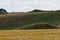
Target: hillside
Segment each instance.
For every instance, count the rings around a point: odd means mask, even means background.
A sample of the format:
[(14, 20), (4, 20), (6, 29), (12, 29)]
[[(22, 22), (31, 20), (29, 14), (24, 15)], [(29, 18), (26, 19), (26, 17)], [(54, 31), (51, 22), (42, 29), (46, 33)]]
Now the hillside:
[(50, 24), (58, 26), (59, 24), (60, 26), (60, 12), (33, 12), (35, 13), (31, 12), (32, 13), (24, 12), (12, 12), (12, 13), (4, 15), (0, 15), (0, 29), (17, 29), (22, 27), (23, 26), (33, 24), (42, 22), (46, 22)]

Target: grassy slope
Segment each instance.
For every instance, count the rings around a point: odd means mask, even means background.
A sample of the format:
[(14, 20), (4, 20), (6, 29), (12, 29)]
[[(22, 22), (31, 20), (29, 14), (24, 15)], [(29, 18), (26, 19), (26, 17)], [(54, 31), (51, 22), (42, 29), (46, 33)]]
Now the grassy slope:
[(60, 25), (60, 13), (59, 12), (55, 13), (56, 12), (51, 13), (53, 12), (47, 13), (48, 12), (44, 13), (45, 12), (41, 13), (21, 13), (23, 12), (19, 13), (20, 12), (14, 14), (14, 13), (4, 15), (0, 15), (0, 29), (13, 29), (20, 28), (20, 27), (25, 25), (37, 23), (41, 22), (45, 22), (56, 25)]

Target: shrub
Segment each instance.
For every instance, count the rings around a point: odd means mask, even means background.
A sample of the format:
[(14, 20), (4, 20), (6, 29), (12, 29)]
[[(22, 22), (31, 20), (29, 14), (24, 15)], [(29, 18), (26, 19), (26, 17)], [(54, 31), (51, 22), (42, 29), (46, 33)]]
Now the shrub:
[(0, 9), (0, 14), (7, 14), (8, 12), (4, 9)]
[(32, 11), (29, 12), (44, 12), (44, 11), (36, 9)]

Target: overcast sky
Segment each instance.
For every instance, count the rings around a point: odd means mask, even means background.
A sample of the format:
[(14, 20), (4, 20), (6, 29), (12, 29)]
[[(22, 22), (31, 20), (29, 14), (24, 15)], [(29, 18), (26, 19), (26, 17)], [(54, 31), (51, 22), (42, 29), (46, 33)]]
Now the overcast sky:
[(19, 11), (24, 12), (22, 11), (26, 12), (34, 9), (36, 9), (49, 10), (55, 10), (60, 9), (60, 0), (0, 0), (0, 8), (4, 8), (5, 9), (9, 12), (16, 11), (16, 12)]

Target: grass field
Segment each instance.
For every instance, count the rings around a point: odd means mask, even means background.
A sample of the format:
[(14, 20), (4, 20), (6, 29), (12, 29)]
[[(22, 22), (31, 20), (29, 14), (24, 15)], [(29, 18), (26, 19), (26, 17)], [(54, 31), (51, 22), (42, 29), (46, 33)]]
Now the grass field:
[(60, 30), (58, 29), (44, 29), (46, 30), (40, 29), (42, 30), (0, 30), (0, 40), (60, 40)]

